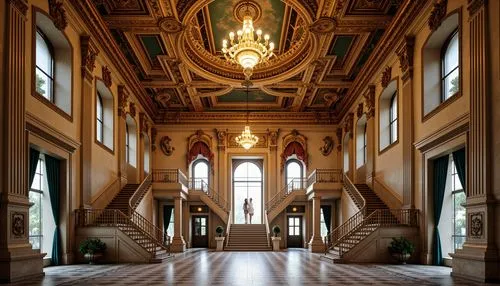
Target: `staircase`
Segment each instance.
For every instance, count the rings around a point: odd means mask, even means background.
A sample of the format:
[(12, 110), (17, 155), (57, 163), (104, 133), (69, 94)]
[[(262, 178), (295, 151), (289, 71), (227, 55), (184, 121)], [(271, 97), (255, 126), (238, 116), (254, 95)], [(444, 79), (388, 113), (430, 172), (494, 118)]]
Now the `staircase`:
[(353, 249), (362, 241), (376, 231), (379, 227), (404, 226), (418, 227), (418, 210), (407, 209), (391, 210), (387, 206), (366, 184), (358, 184), (354, 185), (347, 176), (344, 176), (344, 189), (350, 196), (358, 207), (359, 211), (338, 227), (331, 232), (327, 237), (327, 242), (325, 248), (325, 254), (321, 257), (339, 263), (345, 262), (349, 252)]
[(126, 184), (120, 191), (106, 207), (105, 209), (112, 210), (112, 209), (119, 210), (124, 214), (128, 214), (129, 208), (129, 203), (130, 199), (134, 194), (138, 188), (140, 184)]
[(294, 201), (297, 195), (305, 195), (305, 192), (307, 181), (303, 179), (294, 179), (289, 183), (278, 193), (265, 205), (267, 217), (268, 221), (271, 222), (292, 202)]
[(220, 193), (209, 187), (209, 186), (205, 181), (201, 180), (197, 180), (194, 182), (190, 182), (189, 190), (190, 194), (199, 195), (201, 201), (204, 203), (223, 220), (223, 222), (227, 224), (229, 219), (229, 205)]
[(272, 249), (268, 244), (268, 240), (266, 230), (266, 226), (263, 224), (231, 224), (230, 233), (229, 233), (227, 245), (225, 249), (227, 251), (268, 251)]

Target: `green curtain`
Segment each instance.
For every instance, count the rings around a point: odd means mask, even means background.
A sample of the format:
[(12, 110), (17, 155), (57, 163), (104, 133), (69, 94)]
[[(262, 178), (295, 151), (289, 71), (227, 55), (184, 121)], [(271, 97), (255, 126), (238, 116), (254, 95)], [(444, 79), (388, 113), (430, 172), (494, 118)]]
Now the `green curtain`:
[(61, 239), (59, 223), (60, 223), (60, 161), (57, 159), (47, 155), (45, 155), (45, 160), (47, 177), (47, 181), (48, 185), (52, 211), (54, 219), (55, 224), (55, 228), (53, 240), (52, 257), (52, 265), (60, 265), (61, 256), (62, 254)]
[(322, 209), (325, 223), (326, 224), (327, 232), (330, 233), (331, 219), (331, 206), (328, 206), (322, 205), (321, 208)]
[(453, 157), (454, 164), (455, 164), (458, 176), (462, 186), (465, 192), (467, 193), (466, 186), (466, 182), (465, 175), (466, 177), (465, 169), (466, 171), (465, 160), (465, 148), (463, 148), (459, 150), (452, 153)]
[(433, 192), (434, 208), (434, 222), (433, 249), (433, 265), (442, 265), (442, 251), (439, 232), (438, 227), (440, 219), (443, 203), (446, 184), (447, 172), (448, 172), (449, 156), (444, 156), (434, 160)]
[(36, 171), (37, 166), (39, 161), (40, 152), (38, 150), (31, 148), (30, 149), (29, 168), (29, 180), (28, 191), (30, 190), (33, 183), (34, 178)]

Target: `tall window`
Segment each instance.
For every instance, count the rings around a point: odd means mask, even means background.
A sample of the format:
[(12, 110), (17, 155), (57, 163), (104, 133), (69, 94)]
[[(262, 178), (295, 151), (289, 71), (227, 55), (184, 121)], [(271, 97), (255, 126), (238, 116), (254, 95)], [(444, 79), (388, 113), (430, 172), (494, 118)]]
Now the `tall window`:
[(98, 92), (97, 91), (96, 110), (96, 132), (97, 140), (102, 143), (103, 143), (104, 122), (103, 103), (102, 97), (100, 93)]
[(367, 155), (367, 126), (366, 122), (364, 126), (363, 137), (363, 163), (365, 163), (366, 165)]
[(35, 79), (35, 91), (39, 94), (44, 97), (49, 101), (54, 102), (54, 61), (53, 50), (51, 45), (47, 38), (41, 30), (37, 29), (36, 34), (36, 56)]
[[(286, 168), (286, 184), (292, 189), (296, 188), (300, 188), (302, 186), (302, 182), (303, 172), (302, 165), (300, 161), (296, 159), (291, 159), (287, 161)], [(291, 184), (292, 180), (293, 182), (293, 187)]]
[(453, 237), (454, 250), (462, 248), (462, 246), (465, 241), (466, 233), (465, 208), (463, 205), (466, 201), (466, 195), (457, 173), (456, 167), (453, 161), (453, 157), (454, 156), (450, 155), (451, 165), (451, 193), (453, 204), (453, 230), (452, 239)]
[(441, 83), (442, 89), (442, 96), (441, 101), (445, 101), (454, 95), (459, 91), (459, 49), (458, 28), (450, 36), (443, 46), (442, 51)]
[(126, 131), (125, 142), (125, 146), (126, 162), (129, 163), (130, 161), (130, 140), (129, 127), (127, 123), (126, 125)]
[(195, 189), (198, 190), (204, 189), (208, 184), (209, 182), (209, 167), (208, 162), (205, 158), (201, 158), (196, 160), (193, 162), (193, 184)]
[(236, 167), (233, 172), (233, 183), (234, 223), (239, 224), (243, 224), (245, 221), (244, 217), (243, 204), (245, 199), (253, 198), (254, 215), (252, 219), (252, 224), (259, 224), (263, 223), (262, 218), (262, 210), (263, 198), (262, 194), (263, 190), (263, 180), (261, 165), (261, 159), (257, 162), (253, 160), (240, 161), (235, 159), (233, 163)]
[(398, 136), (398, 107), (397, 96), (397, 92), (395, 92), (392, 96), (391, 98), (389, 112), (389, 126), (390, 140), (390, 144), (394, 143), (397, 140)]

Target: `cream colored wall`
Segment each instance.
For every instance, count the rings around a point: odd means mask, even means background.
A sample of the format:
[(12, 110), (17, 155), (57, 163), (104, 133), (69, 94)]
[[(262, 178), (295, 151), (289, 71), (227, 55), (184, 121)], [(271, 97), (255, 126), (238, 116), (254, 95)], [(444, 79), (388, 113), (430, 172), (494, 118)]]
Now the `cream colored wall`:
[(157, 209), (153, 206), (155, 205), (154, 200), (153, 193), (151, 188), (145, 195), (141, 201), (140, 202), (135, 211), (151, 222), (153, 222), (153, 218), (157, 216), (155, 214)]
[(358, 207), (356, 206), (354, 202), (349, 195), (345, 190), (343, 190), (341, 195), (340, 202), (340, 215), (341, 213), (340, 223), (343, 223), (359, 211)]

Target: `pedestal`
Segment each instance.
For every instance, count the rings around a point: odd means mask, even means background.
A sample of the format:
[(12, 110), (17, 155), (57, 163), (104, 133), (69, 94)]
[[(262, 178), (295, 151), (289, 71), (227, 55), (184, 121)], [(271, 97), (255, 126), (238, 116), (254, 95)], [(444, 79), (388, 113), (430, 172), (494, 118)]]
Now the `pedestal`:
[(215, 237), (216, 243), (217, 243), (216, 250), (217, 251), (223, 251), (225, 237)]
[(281, 237), (272, 237), (273, 251), (279, 251), (280, 249), (280, 245)]
[(180, 252), (184, 252), (186, 249), (186, 244), (182, 236), (175, 236), (172, 238), (172, 242), (170, 247), (170, 251), (176, 253)]
[(319, 236), (313, 236), (309, 242), (308, 245), (309, 251), (315, 253), (322, 253), (325, 251), (325, 247), (322, 238)]

